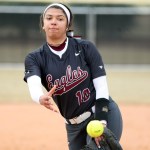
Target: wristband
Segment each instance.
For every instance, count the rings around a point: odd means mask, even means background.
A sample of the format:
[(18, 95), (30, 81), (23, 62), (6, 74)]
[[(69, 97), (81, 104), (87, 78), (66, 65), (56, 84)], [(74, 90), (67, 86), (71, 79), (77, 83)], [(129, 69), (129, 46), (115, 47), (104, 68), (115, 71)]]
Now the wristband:
[(108, 121), (108, 112), (109, 100), (108, 100), (104, 98), (99, 98), (101, 99), (97, 99), (95, 103), (95, 119), (98, 120), (106, 120), (107, 123)]

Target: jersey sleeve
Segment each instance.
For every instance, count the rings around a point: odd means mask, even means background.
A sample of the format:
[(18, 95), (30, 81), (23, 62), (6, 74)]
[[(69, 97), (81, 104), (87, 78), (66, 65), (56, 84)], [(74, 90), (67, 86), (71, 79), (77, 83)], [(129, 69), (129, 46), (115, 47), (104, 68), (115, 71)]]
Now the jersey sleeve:
[(86, 49), (85, 50), (85, 58), (87, 63), (90, 68), (92, 76), (93, 79), (101, 76), (105, 76), (106, 74), (106, 73), (103, 61), (101, 55), (98, 50), (94, 45), (93, 43), (89, 42), (89, 43)]
[(24, 66), (25, 64), (25, 70), (24, 81), (27, 82), (27, 78), (31, 76), (36, 75), (40, 77), (41, 77), (40, 63), (37, 61), (39, 61), (35, 54), (31, 53), (27, 55), (25, 59)]

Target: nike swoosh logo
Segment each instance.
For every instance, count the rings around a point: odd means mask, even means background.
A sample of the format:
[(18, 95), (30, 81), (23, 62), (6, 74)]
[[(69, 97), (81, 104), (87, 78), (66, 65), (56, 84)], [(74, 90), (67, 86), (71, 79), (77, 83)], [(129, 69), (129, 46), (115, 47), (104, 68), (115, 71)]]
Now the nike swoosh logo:
[(79, 50), (79, 53), (75, 53), (75, 57), (76, 56), (80, 55), (81, 50), (80, 52)]
[(75, 56), (77, 56), (81, 53), (75, 53)]

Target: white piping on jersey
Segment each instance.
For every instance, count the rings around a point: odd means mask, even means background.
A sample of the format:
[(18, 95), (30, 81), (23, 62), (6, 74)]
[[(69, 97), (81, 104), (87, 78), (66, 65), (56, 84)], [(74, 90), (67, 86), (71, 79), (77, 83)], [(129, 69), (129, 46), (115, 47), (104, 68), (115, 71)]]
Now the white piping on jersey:
[(48, 45), (48, 46), (53, 53), (57, 55), (61, 58), (62, 58), (62, 55), (66, 52), (68, 45), (68, 37), (67, 37), (65, 46), (63, 50), (59, 51), (57, 51), (53, 49)]
[(109, 95), (107, 83), (106, 76), (100, 76), (102, 77), (98, 77), (94, 79), (93, 78), (93, 82), (96, 92), (96, 99), (103, 98), (109, 99)]

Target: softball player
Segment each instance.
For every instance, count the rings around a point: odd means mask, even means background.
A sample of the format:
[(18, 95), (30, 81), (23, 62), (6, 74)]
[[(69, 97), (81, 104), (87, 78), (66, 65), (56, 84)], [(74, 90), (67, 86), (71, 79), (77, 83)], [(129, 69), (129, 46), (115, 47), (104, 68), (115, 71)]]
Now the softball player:
[[(72, 22), (72, 14), (70, 10), (66, 5), (59, 3), (53, 3), (46, 7), (46, 8), (41, 16), (41, 26), (45, 33), (46, 38), (46, 42), (42, 46), (36, 50), (28, 54), (25, 59), (25, 73), (24, 80), (27, 82), (31, 96), (33, 100), (51, 110), (54, 110), (53, 106), (49, 100), (49, 99), (53, 98), (58, 107), (61, 114), (64, 118), (66, 124), (66, 128), (68, 139), (68, 144), (69, 150), (80, 150), (88, 142), (87, 139), (86, 127), (89, 121), (94, 119), (98, 119), (114, 133), (119, 140), (121, 136), (122, 132), (122, 119), (120, 111), (117, 105), (111, 98), (109, 94), (107, 85), (105, 68), (100, 54), (95, 46), (89, 41), (81, 39), (77, 39), (72, 37), (67, 36), (67, 32), (68, 32), (71, 26)], [(100, 138), (95, 138), (96, 145), (99, 147)], [(42, 89), (42, 85), (46, 88), (48, 92), (44, 93)], [(56, 85), (57, 87), (53, 86)]]

